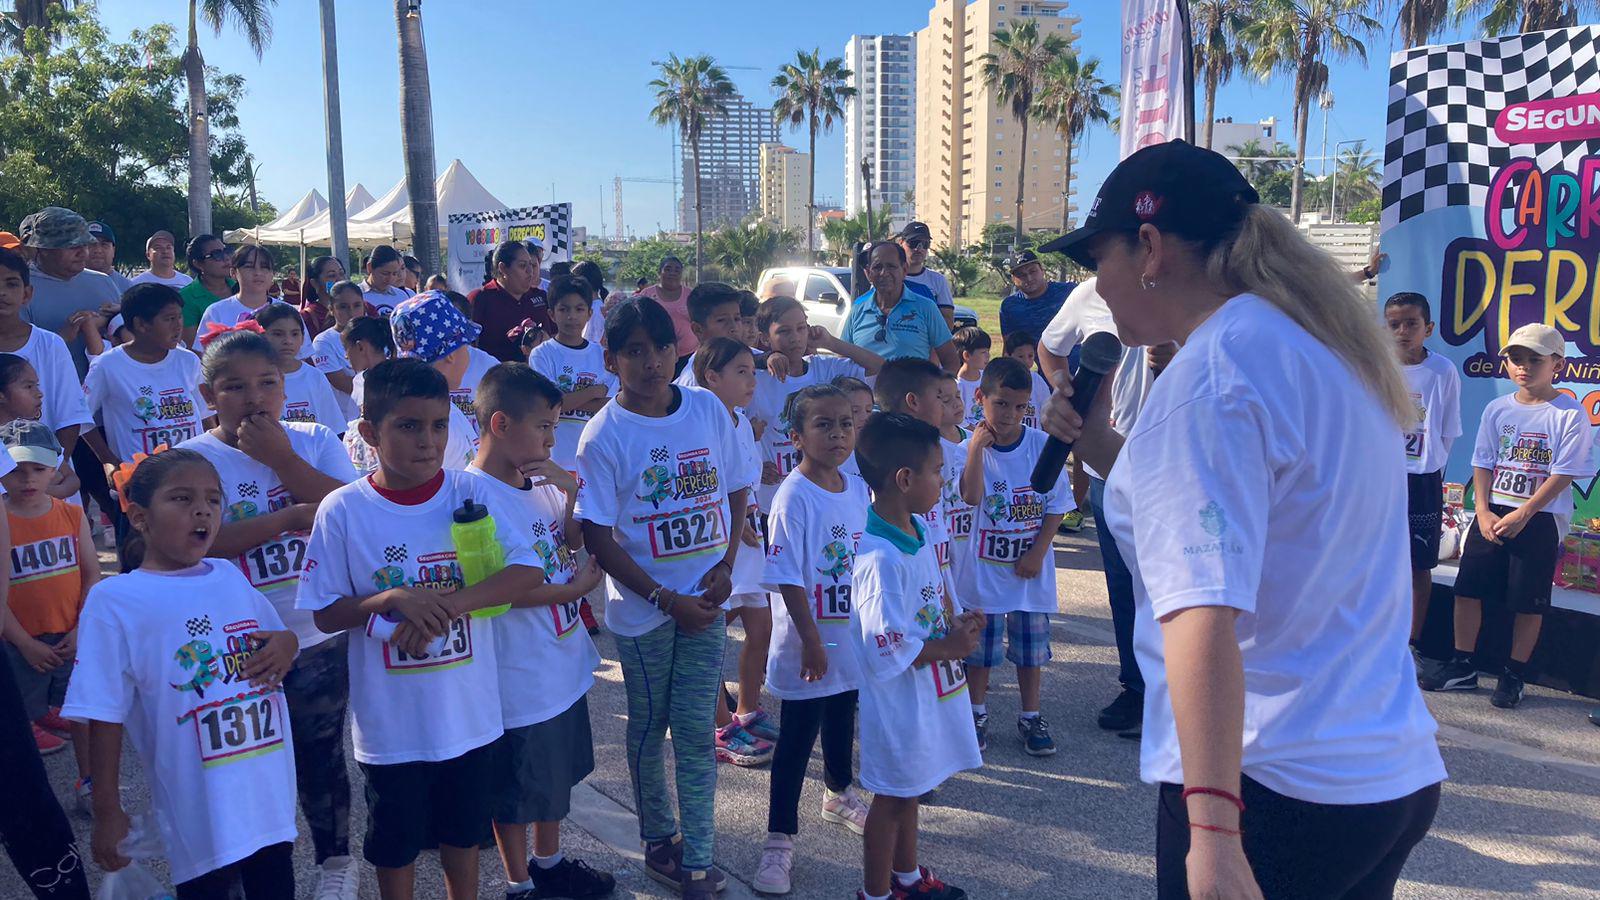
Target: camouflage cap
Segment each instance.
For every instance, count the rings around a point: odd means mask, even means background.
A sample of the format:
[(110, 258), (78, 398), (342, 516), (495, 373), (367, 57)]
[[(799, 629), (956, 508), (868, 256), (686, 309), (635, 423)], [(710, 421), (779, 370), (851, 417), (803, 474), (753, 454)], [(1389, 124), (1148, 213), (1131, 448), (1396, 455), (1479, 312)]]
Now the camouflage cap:
[(86, 220), (76, 212), (60, 207), (48, 207), (33, 215), (31, 222), (24, 224), (27, 232), (24, 238), (27, 246), (39, 249), (70, 249), (95, 243), (95, 238), (90, 234)]

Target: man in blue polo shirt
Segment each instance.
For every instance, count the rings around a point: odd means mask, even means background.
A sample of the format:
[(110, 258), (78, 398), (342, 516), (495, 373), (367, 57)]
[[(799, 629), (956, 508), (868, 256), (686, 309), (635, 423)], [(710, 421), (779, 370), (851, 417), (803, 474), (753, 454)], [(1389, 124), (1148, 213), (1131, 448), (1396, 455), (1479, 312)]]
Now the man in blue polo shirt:
[(907, 289), (905, 251), (895, 241), (877, 241), (868, 250), (867, 278), (874, 287), (854, 301), (840, 334), (844, 341), (872, 351), (885, 359), (908, 357), (934, 359), (948, 371), (954, 372), (960, 365), (959, 355), (951, 341), (951, 333), (935, 302), (925, 294)]

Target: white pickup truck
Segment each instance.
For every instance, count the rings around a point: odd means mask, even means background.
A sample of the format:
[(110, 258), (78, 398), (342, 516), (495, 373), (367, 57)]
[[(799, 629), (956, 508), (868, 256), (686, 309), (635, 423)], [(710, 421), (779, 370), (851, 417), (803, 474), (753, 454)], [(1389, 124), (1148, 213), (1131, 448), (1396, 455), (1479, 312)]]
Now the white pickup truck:
[[(804, 305), (809, 323), (826, 327), (832, 334), (839, 335), (848, 313), (851, 300), (855, 295), (851, 288), (852, 274), (850, 268), (821, 266), (791, 266), (765, 269), (759, 278), (756, 290), (757, 296), (766, 296), (775, 293), (793, 296)], [(978, 324), (977, 314), (971, 309), (957, 304), (954, 308), (955, 328)], [(784, 290), (767, 291), (775, 282)]]

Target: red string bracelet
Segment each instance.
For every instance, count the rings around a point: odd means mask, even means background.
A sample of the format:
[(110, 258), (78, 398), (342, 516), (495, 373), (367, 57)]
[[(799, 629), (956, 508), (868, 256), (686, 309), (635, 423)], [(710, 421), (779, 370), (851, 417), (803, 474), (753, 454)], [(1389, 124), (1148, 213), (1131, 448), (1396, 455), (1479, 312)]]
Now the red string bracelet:
[(1192, 829), (1196, 829), (1238, 837), (1242, 837), (1242, 830), (1231, 829), (1219, 826), (1190, 822), (1188, 826)]
[(1245, 811), (1245, 804), (1239, 797), (1229, 792), (1220, 789), (1208, 787), (1189, 787), (1182, 790), (1181, 799), (1185, 801), (1192, 795), (1198, 795), (1215, 796), (1226, 800), (1234, 804), (1241, 814)]

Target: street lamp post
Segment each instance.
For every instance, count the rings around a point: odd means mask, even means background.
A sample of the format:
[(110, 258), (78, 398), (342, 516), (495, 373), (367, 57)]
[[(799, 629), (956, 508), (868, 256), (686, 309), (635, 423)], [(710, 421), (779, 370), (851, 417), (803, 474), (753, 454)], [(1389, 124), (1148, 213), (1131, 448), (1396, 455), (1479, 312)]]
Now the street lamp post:
[(1334, 148), (1334, 162), (1330, 195), (1330, 223), (1337, 220), (1337, 174), (1338, 166), (1337, 157), (1339, 147), (1346, 145), (1354, 145), (1359, 146), (1365, 143), (1363, 139), (1354, 139), (1337, 142)]

